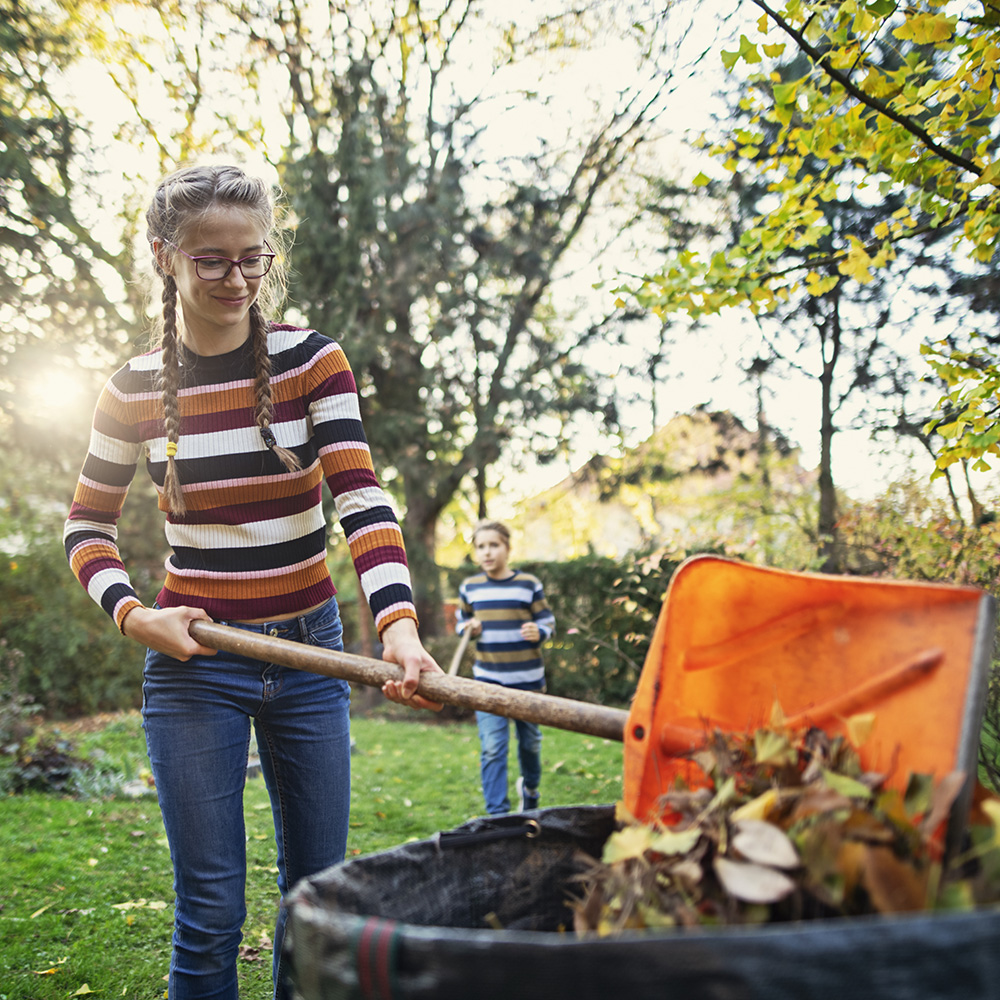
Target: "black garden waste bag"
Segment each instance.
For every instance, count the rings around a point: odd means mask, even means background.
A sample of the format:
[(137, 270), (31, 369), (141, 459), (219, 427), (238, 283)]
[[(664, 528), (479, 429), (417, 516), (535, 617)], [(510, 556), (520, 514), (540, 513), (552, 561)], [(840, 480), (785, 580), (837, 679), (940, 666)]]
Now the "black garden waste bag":
[(580, 851), (597, 858), (614, 822), (612, 806), (546, 809), (512, 816), (476, 819), (436, 837), (337, 865), (299, 884), (289, 898), (286, 943), (297, 1000), (368, 998), (411, 1000), (615, 1000), (619, 998), (704, 1000), (992, 1000), (1000, 995), (1000, 910), (885, 918), (853, 918), (751, 927), (635, 932), (607, 939), (577, 939), (565, 900), (574, 889), (573, 876), (581, 871)]

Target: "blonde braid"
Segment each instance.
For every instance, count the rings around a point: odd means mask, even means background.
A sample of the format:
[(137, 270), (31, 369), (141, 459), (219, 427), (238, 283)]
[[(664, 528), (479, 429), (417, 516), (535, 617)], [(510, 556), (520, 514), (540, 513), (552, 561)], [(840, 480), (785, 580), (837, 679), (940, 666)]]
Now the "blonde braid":
[(249, 310), (250, 333), (253, 355), (255, 376), (254, 389), (256, 400), (255, 419), (265, 444), (279, 459), (287, 471), (291, 472), (301, 470), (301, 464), (295, 453), (279, 445), (270, 426), (273, 418), (273, 402), (270, 384), (271, 362), (268, 350), (268, 325), (264, 318), (260, 305), (255, 301)]
[(178, 358), (176, 308), (177, 290), (173, 276), (165, 275), (162, 298), (163, 305), (162, 364), (160, 376), (164, 414), (164, 424), (167, 440), (167, 462), (164, 480), (164, 491), (169, 511), (175, 515), (184, 515), (187, 510), (174, 453), (180, 436), (180, 415), (178, 399), (178, 388), (180, 367)]

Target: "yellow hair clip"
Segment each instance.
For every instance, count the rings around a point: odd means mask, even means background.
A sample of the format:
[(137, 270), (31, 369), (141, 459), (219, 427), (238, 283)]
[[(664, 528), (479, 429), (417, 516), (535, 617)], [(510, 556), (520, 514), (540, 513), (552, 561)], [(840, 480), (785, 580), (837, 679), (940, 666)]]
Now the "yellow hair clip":
[(167, 457), (172, 457), (176, 456), (177, 452), (177, 443), (173, 441), (169, 441), (166, 445), (166, 453)]

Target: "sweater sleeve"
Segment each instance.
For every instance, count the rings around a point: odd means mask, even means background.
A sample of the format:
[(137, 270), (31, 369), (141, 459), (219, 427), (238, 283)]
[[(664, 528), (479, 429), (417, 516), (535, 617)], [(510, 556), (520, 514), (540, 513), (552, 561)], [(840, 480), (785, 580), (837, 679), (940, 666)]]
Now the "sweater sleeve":
[(337, 345), (332, 344), (317, 356), (309, 371), (309, 412), (324, 474), (334, 499), (339, 520), (344, 530), (361, 587), (371, 609), (379, 636), (391, 622), (403, 618), (417, 619), (401, 530), (393, 509), (375, 474), (368, 442), (362, 425), (356, 384), (345, 355)]
[(461, 635), (472, 619), (475, 615), (474, 609), (469, 600), (465, 581), (459, 586), (459, 601), (456, 609), (455, 626), (456, 635)]
[(88, 453), (79, 478), (70, 511), (64, 527), (64, 545), (71, 569), (90, 595), (121, 628), (125, 617), (134, 607), (142, 605), (122, 560), (117, 543), (117, 525), (128, 490), (134, 476), (141, 447), (135, 428), (127, 422), (119, 393), (110, 379), (100, 397), (95, 412)]
[(546, 599), (542, 583), (536, 579), (531, 608), (532, 617), (541, 634), (541, 641), (549, 639), (554, 635), (556, 624), (554, 615)]

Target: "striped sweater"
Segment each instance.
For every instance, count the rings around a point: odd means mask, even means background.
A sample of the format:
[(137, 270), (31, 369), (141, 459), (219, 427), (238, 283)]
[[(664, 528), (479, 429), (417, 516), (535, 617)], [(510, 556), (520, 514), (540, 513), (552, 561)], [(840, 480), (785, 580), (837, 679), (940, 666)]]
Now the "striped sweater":
[[(544, 667), (540, 652), (540, 643), (552, 636), (555, 630), (555, 619), (545, 597), (542, 584), (534, 575), (514, 570), (509, 577), (501, 580), (492, 579), (484, 572), (468, 578), (460, 586), (455, 630), (460, 634), (473, 617), (482, 623), (473, 670), (475, 679), (528, 690), (540, 690), (545, 688)], [(536, 622), (541, 634), (540, 642), (529, 642), (520, 635), (521, 624), (532, 621)]]
[[(253, 363), (249, 344), (222, 356), (202, 357), (181, 348), (182, 371), (178, 399), (182, 422), (176, 458), (188, 512), (179, 518), (167, 513), (164, 530), (170, 549), (159, 606), (200, 606), (217, 620), (280, 618), (323, 602), (336, 593), (326, 563), (326, 526), (321, 504), (322, 479), (328, 482), (364, 594), (380, 631), (398, 618), (416, 618), (399, 524), (375, 475), (361, 420), (356, 385), (345, 354), (336, 343), (314, 331), (274, 324), (269, 332), (274, 408), (272, 427), (279, 444), (296, 452), (303, 469), (289, 473), (263, 442), (254, 418)], [(162, 492), (167, 456), (161, 396), (156, 386), (162, 355), (158, 350), (133, 359), (108, 380), (97, 404), (89, 449), (65, 526), (64, 541), (71, 568), (89, 593), (121, 627), (126, 614), (140, 604), (117, 547), (117, 521), (141, 455), (158, 490), (160, 510), (168, 509)]]

